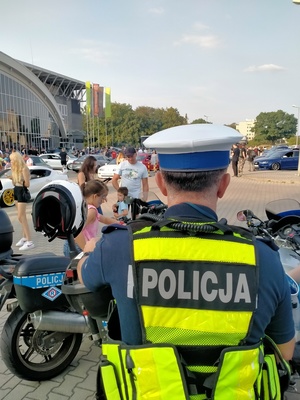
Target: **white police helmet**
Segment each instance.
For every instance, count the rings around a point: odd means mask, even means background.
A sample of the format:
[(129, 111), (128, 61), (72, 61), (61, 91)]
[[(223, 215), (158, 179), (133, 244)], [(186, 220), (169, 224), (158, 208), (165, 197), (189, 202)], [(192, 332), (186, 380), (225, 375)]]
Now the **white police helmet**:
[(222, 169), (228, 167), (230, 160), (229, 152), (232, 145), (238, 142), (242, 139), (242, 135), (237, 131), (227, 126), (211, 124), (190, 124), (169, 128), (156, 133), (152, 135), (142, 143), (148, 148), (151, 148), (157, 151), (160, 167), (161, 170), (190, 172), (195, 171), (206, 171)]
[(86, 204), (83, 198), (80, 187), (76, 183), (63, 180), (56, 180), (46, 185), (42, 188), (33, 202), (32, 211), (32, 218), (34, 227), (36, 231), (42, 231), (51, 241), (56, 237), (66, 239), (71, 234), (75, 237), (81, 232), (86, 218)]

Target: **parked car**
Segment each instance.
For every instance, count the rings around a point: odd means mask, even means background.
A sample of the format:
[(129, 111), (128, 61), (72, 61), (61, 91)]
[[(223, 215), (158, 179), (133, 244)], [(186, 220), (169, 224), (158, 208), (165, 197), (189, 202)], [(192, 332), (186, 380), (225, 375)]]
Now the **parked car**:
[(285, 169), (296, 170), (298, 169), (299, 155), (299, 149), (282, 149), (270, 153), (265, 156), (259, 156), (254, 159), (254, 165), (255, 169), (267, 169), (276, 170)]
[(108, 180), (112, 178), (117, 169), (116, 159), (112, 159), (109, 163), (101, 167), (99, 167), (98, 172), (98, 177), (99, 179)]
[[(68, 180), (67, 172), (56, 171), (46, 165), (46, 166), (38, 165), (40, 166), (29, 166), (30, 174), (30, 186), (29, 188), (32, 201), (36, 197), (41, 188), (45, 185), (55, 180)], [(0, 199), (1, 205), (9, 207), (13, 206), (15, 204), (14, 197), (14, 186), (11, 179), (11, 168), (0, 171), (0, 179), (2, 184), (2, 188), (0, 191)]]
[[(74, 171), (78, 172), (82, 165), (84, 161), (89, 155), (84, 155), (75, 160), (71, 163), (69, 165), (69, 169), (71, 169)], [(92, 154), (92, 156), (96, 158), (98, 168), (108, 163), (109, 163), (110, 159), (107, 157), (103, 155), (97, 154)]]
[(270, 154), (279, 150), (287, 150), (291, 148), (287, 145), (277, 145), (265, 150), (261, 153), (261, 156), (265, 156)]
[(48, 164), (42, 159), (38, 156), (33, 155), (29, 155), (29, 156), (32, 160), (33, 162), (33, 166), (48, 166)]
[[(153, 169), (153, 165), (151, 165), (151, 153), (146, 153), (138, 152), (137, 155), (137, 161), (139, 161), (143, 163), (146, 167), (148, 171), (154, 170)], [(158, 167), (159, 169), (159, 164)]]
[[(46, 153), (48, 154), (42, 154), (38, 157), (41, 159), (48, 165), (54, 169), (62, 169), (61, 160), (61, 158), (59, 154), (58, 153), (54, 153), (50, 154)], [(71, 164), (78, 158), (74, 156), (68, 154), (67, 157), (67, 169), (70, 169), (70, 164)]]

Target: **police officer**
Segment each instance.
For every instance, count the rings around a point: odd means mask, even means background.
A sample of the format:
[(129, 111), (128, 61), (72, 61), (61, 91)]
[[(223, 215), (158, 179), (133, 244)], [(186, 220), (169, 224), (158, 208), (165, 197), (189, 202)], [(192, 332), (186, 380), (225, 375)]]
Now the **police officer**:
[[(138, 345), (148, 343), (174, 343), (196, 380), (193, 393), (204, 393), (210, 370), (214, 372), (221, 353), (232, 346), (252, 346), (256, 348), (265, 334), (269, 335), (278, 346), (284, 358), (288, 360), (292, 358), (294, 346), (294, 327), (292, 317), (290, 290), (278, 254), (269, 245), (234, 227), (230, 227), (218, 219), (216, 212), (218, 199), (223, 198), (230, 181), (230, 176), (227, 172), (230, 148), (240, 137), (239, 133), (228, 127), (209, 124), (192, 124), (167, 129), (150, 136), (144, 144), (149, 148), (157, 150), (161, 170), (156, 174), (156, 182), (163, 195), (167, 196), (168, 208), (162, 221), (138, 231), (122, 226), (105, 228), (101, 241), (88, 243), (85, 248), (86, 253), (92, 251), (89, 256), (85, 254), (78, 264), (79, 279), (93, 292), (105, 285), (110, 285), (118, 306), (121, 328), (122, 340), (129, 345)], [(239, 379), (232, 379), (233, 384), (249, 393), (248, 381), (254, 383), (260, 370), (258, 357), (256, 352), (253, 359), (248, 358), (246, 364), (254, 366), (247, 383), (242, 380), (248, 373), (241, 372)], [(235, 362), (231, 361), (233, 370), (237, 369)], [(149, 377), (148, 382), (150, 386), (154, 384)], [(218, 377), (223, 378), (219, 370)]]

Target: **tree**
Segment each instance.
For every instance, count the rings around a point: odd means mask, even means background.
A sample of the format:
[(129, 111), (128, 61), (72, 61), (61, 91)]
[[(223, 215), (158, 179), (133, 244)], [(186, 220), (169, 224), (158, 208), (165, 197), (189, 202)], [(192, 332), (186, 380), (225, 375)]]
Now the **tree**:
[(202, 118), (201, 118), (194, 120), (190, 123), (193, 124), (204, 124), (208, 122), (204, 119)]
[[(87, 132), (85, 140), (85, 146), (93, 146), (98, 147), (116, 145), (120, 146), (125, 145), (140, 146), (140, 137), (144, 135), (151, 135), (161, 130), (176, 126), (188, 124), (188, 119), (187, 115), (181, 116), (178, 109), (172, 107), (166, 108), (156, 108), (145, 106), (137, 107), (134, 111), (130, 104), (120, 103), (111, 103), (112, 117), (107, 119), (91, 116), (87, 117), (85, 108), (82, 109), (83, 119), (83, 129)], [(200, 118), (192, 122), (194, 123), (209, 123)]]
[(288, 114), (281, 110), (274, 112), (262, 112), (256, 117), (256, 121), (253, 129), (255, 133), (255, 137), (258, 141), (263, 142), (269, 141), (273, 144), (284, 139), (287, 139), (295, 135), (297, 127), (297, 120), (293, 114)]
[(175, 108), (171, 107), (170, 108), (162, 109), (163, 110), (162, 115), (162, 129), (165, 129), (181, 125), (186, 125), (187, 123), (186, 119), (180, 115), (179, 111)]
[(231, 128), (236, 129), (237, 124), (235, 122), (230, 124), (225, 124), (225, 126), (227, 126)]

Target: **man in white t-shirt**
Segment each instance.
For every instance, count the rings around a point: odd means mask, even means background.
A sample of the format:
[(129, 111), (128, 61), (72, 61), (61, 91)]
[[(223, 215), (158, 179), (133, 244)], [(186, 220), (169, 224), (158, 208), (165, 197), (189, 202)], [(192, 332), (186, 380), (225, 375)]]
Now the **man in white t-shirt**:
[(137, 154), (135, 149), (129, 146), (125, 151), (126, 160), (120, 163), (117, 170), (112, 179), (112, 183), (113, 187), (117, 190), (119, 189), (119, 185), (118, 180), (121, 179), (121, 184), (120, 186), (128, 188), (128, 195), (139, 199), (141, 191), (145, 193), (149, 192), (148, 176), (148, 172), (146, 166), (142, 163), (137, 161)]
[(33, 166), (33, 162), (32, 158), (30, 158), (28, 154), (24, 154), (23, 158), (27, 166)]

